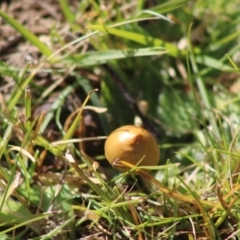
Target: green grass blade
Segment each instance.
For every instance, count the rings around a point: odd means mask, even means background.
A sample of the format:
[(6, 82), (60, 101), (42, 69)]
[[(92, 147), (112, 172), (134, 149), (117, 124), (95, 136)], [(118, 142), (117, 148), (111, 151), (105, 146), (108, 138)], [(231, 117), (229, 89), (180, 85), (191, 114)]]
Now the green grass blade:
[(164, 3), (158, 5), (154, 7), (149, 9), (150, 10), (155, 12), (162, 13), (170, 12), (174, 10), (182, 7), (186, 5), (189, 1), (190, 0), (173, 0), (171, 1), (167, 1)]
[(125, 59), (123, 58), (138, 57), (151, 56), (164, 54), (168, 52), (167, 51), (161, 47), (152, 47), (148, 48), (131, 49), (119, 50), (110, 50), (106, 51), (86, 52), (88, 53), (73, 56), (73, 58), (66, 59), (67, 63), (68, 61), (72, 64), (77, 62), (77, 65), (82, 67), (83, 66), (89, 66), (106, 63), (112, 60)]
[(38, 37), (28, 30), (14, 19), (7, 14), (0, 10), (0, 16), (7, 22), (18, 32), (27, 40), (32, 44), (38, 48), (41, 53), (47, 57), (49, 57), (52, 55), (52, 51), (42, 42), (38, 39)]
[(16, 105), (19, 100), (24, 94), (24, 90), (27, 85), (28, 85), (31, 80), (33, 76), (34, 75), (32, 75), (27, 78), (25, 78), (25, 74), (29, 68), (30, 66), (30, 64), (28, 64), (24, 70), (24, 71), (21, 76), (20, 76), (18, 80), (16, 80), (16, 84), (14, 89), (11, 95), (11, 96), (8, 101), (8, 109), (11, 111)]
[[(202, 55), (198, 54), (200, 55), (195, 55), (195, 59), (196, 63), (198, 63), (206, 66), (213, 69), (217, 69), (223, 71), (231, 71), (232, 69), (227, 65), (221, 62), (221, 61), (214, 58), (210, 56), (204, 55)], [(192, 49), (192, 52), (194, 52), (194, 49)]]
[[(210, 122), (213, 129), (212, 131), (217, 139), (220, 140), (220, 134), (214, 115), (212, 111), (213, 107), (211, 102), (203, 80), (199, 72), (198, 66), (196, 62), (194, 53), (191, 47), (190, 37), (190, 33), (192, 25), (191, 25), (189, 29), (188, 35), (188, 39), (189, 43), (188, 42), (189, 48), (189, 60), (190, 60), (193, 71), (197, 76), (196, 79), (196, 83), (198, 87), (199, 91), (200, 94), (205, 107), (207, 110), (207, 116)], [(213, 142), (212, 142), (213, 144), (215, 143)]]
[[(92, 87), (89, 81), (86, 79), (80, 76), (77, 76), (77, 81), (83, 88), (85, 92), (85, 93), (89, 93), (91, 91)], [(109, 133), (110, 131), (109, 124), (107, 118), (105, 114), (99, 114), (99, 118), (100, 120), (105, 133)], [(103, 105), (96, 92), (93, 92), (90, 99), (94, 106), (101, 107), (103, 107)]]
[(66, 133), (66, 134), (63, 138), (63, 140), (67, 140), (71, 138), (78, 127), (82, 116), (82, 112), (84, 107), (88, 101), (91, 95), (94, 91), (95, 91), (97, 90), (92, 90), (87, 96), (80, 109), (75, 119), (74, 120), (74, 121)]
[(31, 130), (31, 122), (30, 120), (32, 111), (31, 106), (31, 93), (30, 89), (25, 89), (25, 109), (26, 125), (25, 123), (26, 127), (26, 129), (29, 133)]
[[(0, 136), (0, 160), (2, 156), (3, 155), (7, 148), (8, 143), (11, 137), (14, 126), (14, 122), (8, 121), (7, 127), (3, 136)], [(0, 117), (4, 119), (7, 119), (12, 118), (12, 120), (15, 120), (18, 114), (17, 109), (14, 109), (11, 115), (10, 116), (6, 116), (0, 112)]]
[(93, 30), (98, 31), (105, 33), (112, 34), (123, 38), (128, 39), (141, 44), (151, 46), (157, 47), (161, 47), (165, 48), (168, 52), (168, 55), (175, 57), (179, 56), (180, 55), (184, 55), (184, 51), (180, 51), (177, 47), (170, 43), (164, 41), (160, 39), (155, 38), (141, 34), (133, 32), (127, 31), (109, 27), (107, 27), (99, 25), (90, 25), (92, 26), (88, 26), (88, 28)]
[(239, 71), (239, 69), (237, 65), (232, 59), (229, 55), (225, 54), (225, 55), (233, 67), (236, 71)]
[(71, 224), (71, 223), (75, 218), (75, 216), (72, 216), (72, 217), (68, 219), (60, 225), (55, 228), (47, 234), (41, 237), (40, 239), (42, 240), (46, 240), (51, 239), (55, 236), (59, 235), (59, 231), (60, 232), (66, 227)]
[(62, 106), (67, 96), (73, 91), (74, 86), (75, 85), (66, 87), (56, 99), (53, 103), (50, 110), (47, 112), (43, 121), (40, 128), (40, 133), (44, 132), (54, 115), (56, 110)]
[(69, 5), (67, 1), (68, 0), (60, 0), (59, 3), (60, 1), (60, 6), (65, 17), (68, 22), (71, 23), (75, 20), (75, 16), (74, 15), (71, 11), (69, 7)]

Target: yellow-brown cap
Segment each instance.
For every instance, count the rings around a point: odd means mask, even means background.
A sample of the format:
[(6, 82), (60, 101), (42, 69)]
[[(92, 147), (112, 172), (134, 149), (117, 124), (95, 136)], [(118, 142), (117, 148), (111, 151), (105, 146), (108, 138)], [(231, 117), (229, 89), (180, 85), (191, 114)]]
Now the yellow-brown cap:
[(113, 131), (108, 137), (105, 143), (105, 155), (110, 164), (117, 169), (121, 171), (125, 171), (130, 169), (123, 166), (115, 165), (116, 161), (121, 160), (125, 161), (133, 165), (144, 166), (155, 166), (158, 164), (160, 156), (160, 150), (156, 141), (152, 135), (146, 130), (140, 127), (132, 125), (127, 125), (119, 128)]

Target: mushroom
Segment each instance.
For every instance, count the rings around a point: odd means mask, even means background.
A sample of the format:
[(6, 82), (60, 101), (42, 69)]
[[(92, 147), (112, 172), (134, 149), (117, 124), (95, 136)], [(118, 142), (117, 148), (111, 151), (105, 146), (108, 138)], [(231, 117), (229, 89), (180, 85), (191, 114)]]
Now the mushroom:
[(110, 164), (115, 168), (119, 170), (124, 172), (130, 169), (124, 166), (116, 163), (121, 160), (129, 163), (135, 166), (155, 166), (158, 164), (160, 156), (160, 151), (157, 143), (153, 136), (146, 130), (141, 127), (136, 126), (132, 125), (127, 125), (119, 128), (113, 131), (108, 137), (105, 143), (105, 155)]

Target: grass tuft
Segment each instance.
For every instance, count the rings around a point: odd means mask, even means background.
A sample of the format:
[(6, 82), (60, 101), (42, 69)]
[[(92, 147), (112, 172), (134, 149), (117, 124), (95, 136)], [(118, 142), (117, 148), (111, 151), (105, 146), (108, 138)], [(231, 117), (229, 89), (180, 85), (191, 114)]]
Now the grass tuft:
[[(240, 189), (239, 138), (240, 125), (239, 88), (239, 13), (237, 1), (220, 0), (216, 2), (176, 0), (159, 2), (155, 1), (81, 1), (51, 0), (35, 3), (23, 0), (1, 3), (0, 18), (1, 29), (0, 98), (0, 239), (115, 239), (143, 240), (148, 239), (170, 239), (174, 240), (221, 239), (235, 240), (240, 238), (239, 193)], [(104, 154), (104, 142), (110, 132), (120, 126), (134, 124), (136, 120), (156, 138), (161, 151), (160, 166), (133, 166), (125, 159), (119, 159), (114, 162), (128, 168), (127, 172), (119, 173), (106, 161)]]

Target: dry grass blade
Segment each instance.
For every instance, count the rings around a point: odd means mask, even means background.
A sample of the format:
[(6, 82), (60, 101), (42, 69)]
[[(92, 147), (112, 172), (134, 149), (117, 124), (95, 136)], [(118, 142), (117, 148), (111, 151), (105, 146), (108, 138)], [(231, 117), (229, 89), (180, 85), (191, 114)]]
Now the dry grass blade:
[(163, 186), (163, 184), (156, 179), (147, 172), (143, 170), (139, 169), (135, 169), (136, 167), (133, 165), (127, 162), (127, 161), (120, 160), (115, 163), (115, 164), (122, 165), (130, 169), (133, 169), (133, 171), (136, 171), (136, 173), (142, 176), (146, 180), (152, 184), (154, 184), (158, 189), (169, 197), (173, 199), (189, 203), (193, 204), (197, 206), (201, 205), (201, 204), (206, 207), (211, 208), (215, 206), (215, 203), (210, 202), (208, 201), (195, 199), (194, 197), (186, 196), (179, 193), (173, 191)]

